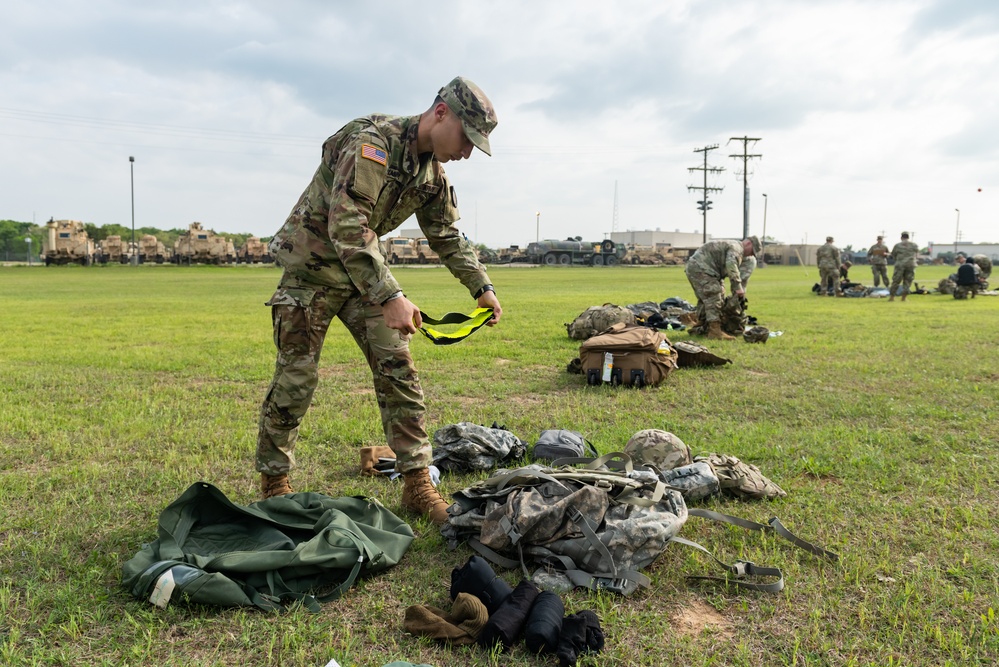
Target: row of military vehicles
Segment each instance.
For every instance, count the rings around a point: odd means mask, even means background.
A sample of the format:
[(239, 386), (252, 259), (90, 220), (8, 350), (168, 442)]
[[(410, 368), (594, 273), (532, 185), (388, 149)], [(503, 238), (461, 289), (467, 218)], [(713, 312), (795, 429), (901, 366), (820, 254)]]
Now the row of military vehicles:
[(41, 257), (46, 265), (78, 264), (88, 266), (95, 264), (122, 263), (170, 263), (182, 265), (198, 264), (273, 263), (266, 244), (257, 237), (250, 237), (238, 250), (230, 240), (204, 228), (200, 222), (191, 223), (187, 231), (176, 240), (172, 248), (168, 248), (152, 234), (143, 235), (136, 243), (127, 242), (118, 235), (112, 235), (99, 242), (90, 239), (82, 222), (73, 220), (51, 220), (47, 224), (47, 234), (44, 238)]
[[(217, 265), (270, 263), (274, 261), (265, 242), (253, 235), (237, 250), (232, 241), (194, 221), (169, 249), (155, 235), (145, 234), (134, 244), (117, 235), (111, 235), (99, 242), (90, 239), (82, 222), (73, 220), (53, 220), (48, 221), (41, 257), (46, 265), (129, 263), (213, 264)], [(592, 266), (611, 266), (623, 263), (652, 265), (669, 264), (683, 264), (694, 249), (674, 248), (668, 245), (644, 246), (617, 243), (608, 239), (597, 242), (585, 242), (579, 236), (562, 241), (547, 240), (530, 243), (526, 248), (511, 246), (496, 251), (486, 250), (480, 253), (480, 261), (493, 264), (525, 263), (555, 266), (585, 265)], [(439, 264), (441, 260), (426, 238), (393, 237), (381, 240), (381, 250), (389, 264)]]

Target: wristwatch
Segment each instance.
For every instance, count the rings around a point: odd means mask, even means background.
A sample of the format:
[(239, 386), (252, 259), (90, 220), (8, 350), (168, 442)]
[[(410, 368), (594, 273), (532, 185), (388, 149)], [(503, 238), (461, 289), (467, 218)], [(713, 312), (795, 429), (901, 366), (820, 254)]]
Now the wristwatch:
[(492, 284), (487, 284), (483, 286), (475, 293), (473, 298), (477, 299), (487, 292), (493, 292), (495, 295), (495, 290)]

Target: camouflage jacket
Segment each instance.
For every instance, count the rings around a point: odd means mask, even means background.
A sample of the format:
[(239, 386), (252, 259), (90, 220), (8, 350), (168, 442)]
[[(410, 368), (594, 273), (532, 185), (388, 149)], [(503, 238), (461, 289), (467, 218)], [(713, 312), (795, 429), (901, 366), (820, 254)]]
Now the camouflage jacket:
[(353, 120), (324, 142), (322, 162), (285, 223), (270, 243), (271, 251), (285, 271), (305, 281), (332, 286), (353, 286), (379, 304), (400, 289), (379, 248), (379, 237), (395, 229), (414, 213), (431, 247), (472, 295), (490, 281), (474, 250), (454, 224), (459, 218), (455, 194), (440, 163), (429, 154), (419, 155), (416, 148), (419, 116), (405, 117), (374, 115)]
[(882, 243), (877, 243), (869, 248), (867, 252), (867, 257), (871, 265), (886, 265), (889, 251), (888, 247)]
[(816, 259), (819, 268), (832, 269), (838, 269), (841, 263), (841, 253), (839, 249), (831, 243), (827, 243), (819, 247), (816, 253)]
[(727, 277), (730, 279), (733, 292), (742, 288), (742, 282), (740, 271), (740, 267), (743, 257), (743, 247), (741, 241), (725, 240), (717, 240), (708, 242), (700, 247), (688, 261), (686, 270), (687, 274), (696, 273), (704, 274), (723, 280)]
[(910, 241), (902, 241), (894, 245), (890, 255), (894, 258), (896, 267), (913, 268), (916, 266), (916, 258), (919, 252), (918, 246), (914, 243)]

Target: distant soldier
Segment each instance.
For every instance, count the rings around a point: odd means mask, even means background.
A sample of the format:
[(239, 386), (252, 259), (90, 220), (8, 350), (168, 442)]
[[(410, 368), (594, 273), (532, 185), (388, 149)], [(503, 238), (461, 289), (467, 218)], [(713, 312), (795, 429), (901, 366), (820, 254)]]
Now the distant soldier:
[(901, 295), (901, 301), (905, 301), (910, 290), (910, 286), (914, 279), (914, 275), (919, 249), (917, 245), (909, 240), (908, 232), (902, 232), (900, 241), (892, 248), (891, 256), (894, 260), (894, 265), (889, 301), (893, 301), (896, 295)]
[(475, 147), (490, 155), (488, 136), (498, 122), (491, 102), (475, 84), (458, 76), (440, 90), (432, 105), (419, 116), (373, 115), (352, 120), (324, 142), (321, 163), (286, 221), (270, 243), (270, 250), (284, 270), (277, 289), (267, 304), (272, 307), (273, 333), (278, 350), (275, 373), (261, 407), (255, 468), (261, 473), (261, 495), (267, 498), (292, 492), (288, 474), (293, 465), (299, 426), (310, 405), (319, 379), (318, 365), (327, 330), (334, 318), (339, 318), (360, 349), (371, 371), (384, 434), (397, 459), (395, 468), (403, 477), (402, 507), (443, 524), (448, 504), (433, 485), (428, 468), (433, 455), (426, 431), (424, 394), (409, 348), (409, 338), (422, 324), (420, 309), (406, 297), (389, 268), (377, 240), (414, 214), (431, 247), (482, 308), (493, 308), (492, 325), (500, 320), (501, 308), (487, 274), (473, 248), (454, 225), (459, 218), (456, 196), (441, 164), (469, 158)]
[(874, 287), (879, 287), (882, 281), (887, 288), (889, 281), (887, 271), (887, 258), (889, 253), (889, 249), (883, 242), (883, 236), (879, 235), (877, 238), (877, 243), (868, 248), (867, 257), (872, 269)]
[(820, 289), (818, 293), (821, 297), (824, 292), (829, 296), (835, 296), (839, 291), (839, 269), (841, 262), (841, 252), (833, 243), (833, 236), (827, 236), (825, 244), (816, 251), (816, 258), (820, 275)]
[(725, 299), (724, 279), (729, 278), (733, 295), (744, 298), (745, 290), (740, 269), (744, 259), (761, 251), (761, 243), (755, 235), (741, 241), (727, 240), (711, 241), (701, 246), (688, 261), (685, 270), (686, 275), (698, 300), (698, 305), (704, 307), (704, 323), (707, 328), (707, 338), (721, 340), (734, 340), (734, 337), (727, 334), (721, 329), (721, 313)]

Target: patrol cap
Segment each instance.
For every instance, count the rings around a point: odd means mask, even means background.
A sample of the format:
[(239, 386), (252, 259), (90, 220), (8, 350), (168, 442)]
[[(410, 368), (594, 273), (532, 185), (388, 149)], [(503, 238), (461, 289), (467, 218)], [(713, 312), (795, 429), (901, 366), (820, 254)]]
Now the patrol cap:
[(877, 238), (878, 241), (883, 240), (883, 236), (882, 235), (878, 235)]
[(831, 236), (827, 236), (825, 240), (826, 240), (826, 242), (830, 243), (834, 241), (834, 238)]
[(901, 234), (901, 238), (909, 238), (909, 233), (907, 232), (902, 232)]
[(458, 117), (461, 121), (465, 134), (474, 145), (488, 155), (492, 155), (488, 136), (496, 126), (498, 121), (492, 104), (480, 88), (468, 79), (458, 76), (439, 90), (438, 95)]
[(762, 250), (762, 244), (757, 236), (753, 235), (748, 237), (748, 240), (751, 241), (752, 246), (754, 255), (759, 254)]

